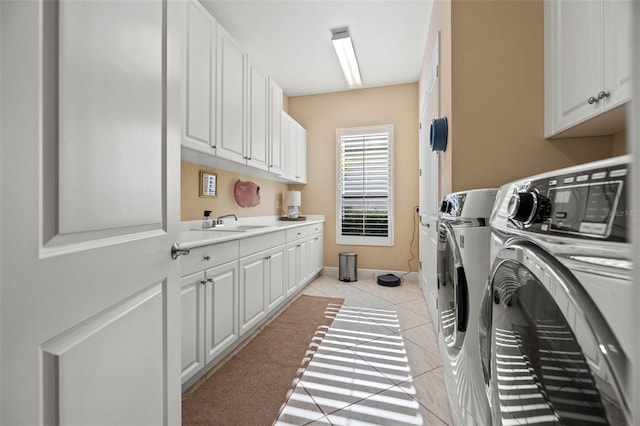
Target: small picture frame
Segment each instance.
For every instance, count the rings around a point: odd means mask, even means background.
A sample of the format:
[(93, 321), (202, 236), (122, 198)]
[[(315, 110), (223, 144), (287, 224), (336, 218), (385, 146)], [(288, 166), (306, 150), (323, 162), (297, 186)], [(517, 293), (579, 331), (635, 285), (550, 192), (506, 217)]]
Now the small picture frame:
[(217, 198), (217, 174), (203, 171), (200, 171), (200, 185), (199, 196), (202, 198)]

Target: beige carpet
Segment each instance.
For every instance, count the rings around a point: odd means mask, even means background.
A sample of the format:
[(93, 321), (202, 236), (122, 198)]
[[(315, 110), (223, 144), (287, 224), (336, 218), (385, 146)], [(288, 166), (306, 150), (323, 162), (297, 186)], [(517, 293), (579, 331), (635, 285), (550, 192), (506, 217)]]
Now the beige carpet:
[(185, 399), (182, 404), (182, 424), (186, 426), (199, 425), (238, 425), (265, 426), (272, 425), (293, 386), (293, 380), (301, 375), (300, 368), (308, 350), (312, 350), (319, 342), (313, 340), (314, 336), (321, 337), (333, 320), (333, 315), (325, 312), (331, 303), (332, 312), (343, 303), (343, 299), (301, 295), (245, 346)]

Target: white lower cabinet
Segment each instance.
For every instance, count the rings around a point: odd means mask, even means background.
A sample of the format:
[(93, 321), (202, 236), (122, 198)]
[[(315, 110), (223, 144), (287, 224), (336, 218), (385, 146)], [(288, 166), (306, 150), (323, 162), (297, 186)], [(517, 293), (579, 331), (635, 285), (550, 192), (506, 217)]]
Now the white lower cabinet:
[(204, 272), (200, 272), (186, 276), (181, 279), (181, 339), (182, 343), (181, 360), (181, 373), (183, 382), (187, 380), (203, 367), (205, 363), (204, 342), (204, 320), (203, 316), (204, 308), (204, 297), (203, 286), (206, 282)]
[(247, 238), (220, 243), (192, 249), (190, 254), (181, 259), (181, 267), (184, 275), (181, 282), (182, 324), (182, 381), (185, 389), (201, 377), (206, 370), (205, 366), (211, 365), (228, 353), (288, 300), (321, 271), (323, 262), (323, 223), (300, 226)]
[(206, 364), (217, 357), (221, 352), (238, 338), (237, 308), (238, 294), (238, 266), (236, 261), (205, 271), (206, 284), (204, 285), (205, 291), (205, 349), (206, 355), (205, 360)]
[(236, 260), (225, 264), (183, 277), (181, 281), (182, 323), (182, 382), (188, 380), (206, 364), (211, 361), (238, 338), (237, 310), (238, 290), (238, 264)]
[(287, 286), (287, 296), (295, 293), (302, 284), (304, 280), (305, 266), (305, 262), (302, 260), (306, 259), (306, 248), (307, 244), (306, 241), (295, 241), (297, 242), (288, 243), (286, 247), (287, 269), (287, 278), (286, 282)]
[(280, 305), (285, 300), (285, 246), (280, 246), (275, 248), (240, 259), (240, 334), (243, 335), (257, 324), (271, 311)]
[(242, 335), (252, 328), (256, 324), (266, 315), (266, 279), (264, 271), (265, 270), (266, 256), (262, 253), (240, 259), (240, 333)]
[(310, 279), (321, 271), (323, 266), (323, 238), (321, 234), (319, 234), (310, 236), (307, 245), (307, 278)]
[(268, 290), (267, 311), (270, 312), (279, 306), (285, 299), (286, 276), (285, 273), (285, 246), (281, 246), (271, 251), (268, 255), (268, 260), (264, 267), (268, 270), (264, 273), (268, 278)]

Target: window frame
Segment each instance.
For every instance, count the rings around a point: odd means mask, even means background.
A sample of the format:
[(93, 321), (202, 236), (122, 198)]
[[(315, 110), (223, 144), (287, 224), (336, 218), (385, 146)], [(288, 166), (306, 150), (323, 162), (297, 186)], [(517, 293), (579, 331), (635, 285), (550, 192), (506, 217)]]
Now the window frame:
[[(336, 128), (336, 224), (335, 228), (336, 234), (336, 245), (342, 245), (382, 246), (387, 247), (394, 246), (394, 212), (395, 208), (394, 187), (394, 124), (344, 128)], [(341, 154), (343, 137), (363, 135), (363, 136), (385, 132), (388, 136), (388, 150), (389, 172), (388, 195), (388, 231), (387, 236), (383, 237), (371, 236), (362, 236), (342, 235), (342, 183), (341, 179), (342, 161)]]

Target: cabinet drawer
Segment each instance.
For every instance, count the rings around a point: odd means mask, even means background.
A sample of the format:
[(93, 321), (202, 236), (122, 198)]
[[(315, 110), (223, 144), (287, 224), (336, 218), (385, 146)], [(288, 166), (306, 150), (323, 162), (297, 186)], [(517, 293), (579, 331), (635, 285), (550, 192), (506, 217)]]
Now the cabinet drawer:
[(229, 241), (227, 242), (201, 247), (191, 249), (190, 254), (186, 256), (182, 256), (181, 273), (182, 276), (195, 272), (200, 271), (223, 264), (228, 262), (238, 260), (239, 247), (239, 241)]
[(316, 234), (321, 233), (322, 233), (324, 229), (324, 224), (322, 223), (317, 223), (315, 224), (309, 225), (306, 227), (308, 231), (307, 232), (308, 236)]
[(240, 257), (244, 257), (251, 254), (270, 249), (285, 243), (285, 231), (277, 231), (279, 232), (274, 232), (240, 240)]
[(294, 241), (298, 239), (306, 237), (308, 234), (308, 227), (304, 226), (300, 226), (300, 227), (291, 228), (286, 230), (286, 240), (287, 242)]

